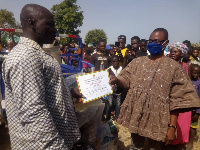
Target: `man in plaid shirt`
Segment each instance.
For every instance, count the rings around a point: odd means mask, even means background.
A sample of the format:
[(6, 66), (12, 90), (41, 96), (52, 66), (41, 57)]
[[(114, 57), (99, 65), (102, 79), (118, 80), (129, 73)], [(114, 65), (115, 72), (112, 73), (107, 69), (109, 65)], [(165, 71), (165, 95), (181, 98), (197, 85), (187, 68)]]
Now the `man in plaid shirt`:
[(79, 129), (77, 123), (77, 119), (75, 115), (73, 102), (71, 96), (71, 94), (68, 88), (65, 84), (61, 71), (60, 66), (56, 60), (41, 48), (43, 44), (49, 44), (54, 41), (56, 32), (54, 18), (51, 12), (42, 6), (34, 4), (26, 4), (22, 10), (20, 16), (23, 32), (23, 37), (20, 37), (19, 43), (15, 46), (6, 59), (3, 64), (3, 76), (5, 84), (5, 92), (6, 108), (8, 119), (8, 125), (10, 133), (12, 150), (26, 149), (30, 150), (49, 149), (59, 150), (58, 149), (66, 150), (71, 149), (73, 145), (80, 137)]

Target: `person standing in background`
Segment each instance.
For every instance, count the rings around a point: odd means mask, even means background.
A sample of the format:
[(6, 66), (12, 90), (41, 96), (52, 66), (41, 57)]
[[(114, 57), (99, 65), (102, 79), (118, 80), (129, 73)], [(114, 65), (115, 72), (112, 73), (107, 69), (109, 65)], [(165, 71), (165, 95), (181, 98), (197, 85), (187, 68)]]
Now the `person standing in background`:
[(111, 57), (106, 55), (105, 51), (106, 47), (106, 41), (104, 40), (100, 40), (98, 43), (97, 48), (97, 52), (95, 53), (91, 56), (91, 64), (93, 64), (95, 68), (95, 71), (107, 69), (109, 66), (111, 62)]
[(119, 49), (117, 56), (118, 54), (120, 58), (120, 55), (122, 55), (122, 57), (125, 57), (125, 55), (127, 48), (125, 47), (126, 41), (126, 36), (124, 35), (120, 35), (119, 37), (118, 35)]

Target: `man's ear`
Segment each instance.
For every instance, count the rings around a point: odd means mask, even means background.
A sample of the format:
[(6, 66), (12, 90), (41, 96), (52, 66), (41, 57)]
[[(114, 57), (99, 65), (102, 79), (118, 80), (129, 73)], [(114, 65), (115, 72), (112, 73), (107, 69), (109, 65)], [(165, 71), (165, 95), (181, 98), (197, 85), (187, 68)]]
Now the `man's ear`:
[(35, 28), (36, 24), (36, 20), (34, 19), (29, 19), (28, 22), (30, 27)]

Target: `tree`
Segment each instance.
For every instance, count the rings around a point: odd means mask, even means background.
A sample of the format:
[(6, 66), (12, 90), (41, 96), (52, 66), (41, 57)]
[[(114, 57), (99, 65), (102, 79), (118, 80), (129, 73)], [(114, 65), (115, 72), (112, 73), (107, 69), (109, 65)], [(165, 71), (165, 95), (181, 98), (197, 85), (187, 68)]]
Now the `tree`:
[(65, 0), (59, 4), (55, 5), (54, 4), (51, 10), (54, 16), (56, 28), (58, 29), (58, 33), (62, 34), (66, 34), (79, 35), (80, 31), (81, 30), (77, 29), (78, 27), (82, 26), (84, 17), (83, 15), (83, 11), (78, 11), (80, 10), (80, 6), (76, 5), (77, 0)]
[(14, 15), (13, 13), (5, 9), (0, 9), (0, 28), (14, 28), (16, 25)]
[[(21, 28), (21, 25), (20, 24), (16, 22), (13, 12), (11, 12), (6, 9), (0, 9), (0, 28)], [(6, 37), (9, 37), (9, 33), (7, 32), (1, 32), (0, 37), (1, 35), (1, 39), (0, 39), (3, 46), (4, 47), (5, 47), (7, 42), (6, 41)], [(16, 34), (14, 35), (18, 35), (20, 34)]]
[(101, 29), (96, 29), (88, 31), (88, 33), (86, 35), (85, 39), (85, 43), (88, 43), (86, 44), (91, 43), (95, 45), (93, 46), (96, 46), (100, 40), (106, 40), (107, 42), (107, 36), (105, 32)]

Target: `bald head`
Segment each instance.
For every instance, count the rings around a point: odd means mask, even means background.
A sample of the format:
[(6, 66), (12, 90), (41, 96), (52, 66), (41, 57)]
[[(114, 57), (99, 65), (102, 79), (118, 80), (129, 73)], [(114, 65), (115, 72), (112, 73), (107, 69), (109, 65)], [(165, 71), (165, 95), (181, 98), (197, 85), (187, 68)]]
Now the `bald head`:
[(37, 42), (39, 45), (48, 44), (52, 43), (55, 38), (56, 29), (55, 28), (55, 23), (54, 18), (51, 12), (46, 8), (42, 6), (35, 4), (28, 4), (24, 6), (21, 11), (20, 18), (23, 31), (23, 36), (33, 40)]
[(42, 18), (43, 17), (45, 16), (43, 15), (50, 14), (52, 13), (49, 10), (42, 6), (35, 4), (28, 4), (24, 6), (21, 11), (20, 18), (21, 23), (22, 27), (22, 29), (25, 29), (27, 26), (30, 19), (37, 20)]

